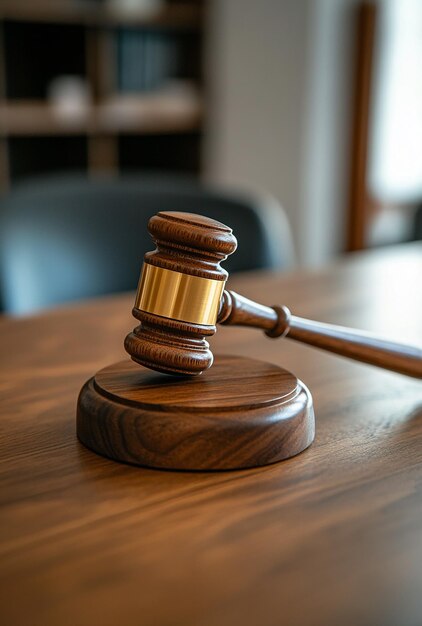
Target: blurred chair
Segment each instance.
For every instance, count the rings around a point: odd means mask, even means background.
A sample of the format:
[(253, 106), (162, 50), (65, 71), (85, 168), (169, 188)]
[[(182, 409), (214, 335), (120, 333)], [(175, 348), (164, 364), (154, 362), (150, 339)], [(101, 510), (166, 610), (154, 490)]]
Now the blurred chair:
[(146, 227), (149, 217), (160, 210), (175, 210), (205, 214), (231, 226), (239, 242), (238, 251), (224, 263), (229, 272), (265, 268), (282, 269), (292, 265), (293, 249), (289, 226), (282, 208), (274, 199), (263, 195), (245, 195), (209, 188), (186, 178), (152, 175), (127, 176), (117, 179), (89, 179), (73, 174), (29, 181), (16, 187), (0, 201), (0, 268), (3, 307), (6, 312), (22, 314), (67, 301), (135, 289), (144, 253), (153, 247)]
[(411, 239), (413, 240), (420, 241), (422, 240), (422, 205), (420, 205), (417, 209), (414, 216), (413, 230)]

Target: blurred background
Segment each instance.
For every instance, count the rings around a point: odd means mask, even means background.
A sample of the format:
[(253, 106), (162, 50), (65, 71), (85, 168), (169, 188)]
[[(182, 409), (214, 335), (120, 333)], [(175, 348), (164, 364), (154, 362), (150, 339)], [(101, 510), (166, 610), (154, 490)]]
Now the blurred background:
[(135, 288), (143, 253), (152, 247), (144, 230), (149, 216), (159, 210), (186, 210), (207, 214), (231, 225), (239, 239), (239, 252), (227, 267), (232, 271), (265, 268), (315, 267), (354, 251), (422, 239), (422, 2), (418, 0), (258, 0), (0, 0), (0, 242), (1, 308), (8, 313), (25, 313), (70, 300)]

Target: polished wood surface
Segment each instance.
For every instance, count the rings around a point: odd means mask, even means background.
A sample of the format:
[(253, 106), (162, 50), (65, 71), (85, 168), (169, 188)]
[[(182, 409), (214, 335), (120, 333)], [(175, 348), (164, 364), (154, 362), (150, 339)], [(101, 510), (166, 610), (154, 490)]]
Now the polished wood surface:
[(255, 359), (225, 355), (217, 358), (212, 369), (197, 377), (176, 377), (149, 370), (128, 359), (102, 369), (84, 385), (79, 396), (77, 410), (77, 434), (82, 443), (95, 452), (118, 461), (156, 468), (192, 470), (222, 470), (248, 468), (266, 465), (287, 459), (303, 451), (312, 443), (316, 430), (311, 394), (294, 375), (279, 366)]
[[(248, 328), (219, 328), (212, 341), (214, 353), (243, 355), (273, 362), (295, 373), (312, 390), (317, 418), (317, 435), (313, 445), (299, 456), (264, 468), (230, 472), (196, 473), (153, 470), (115, 463), (90, 452), (77, 441), (75, 431), (76, 400), (83, 382), (99, 369), (125, 357), (121, 340), (131, 327), (133, 294), (99, 300), (20, 320), (5, 319), (0, 322), (1, 410), (1, 623), (28, 626), (139, 624), (199, 626), (300, 624), (304, 626), (350, 625), (415, 626), (421, 623), (422, 535), (422, 387), (418, 381), (325, 353), (287, 340), (271, 340)], [(232, 277), (229, 287), (263, 303), (286, 302), (300, 316), (360, 327), (412, 344), (422, 341), (421, 244), (354, 257), (324, 271), (281, 276), (269, 273)]]

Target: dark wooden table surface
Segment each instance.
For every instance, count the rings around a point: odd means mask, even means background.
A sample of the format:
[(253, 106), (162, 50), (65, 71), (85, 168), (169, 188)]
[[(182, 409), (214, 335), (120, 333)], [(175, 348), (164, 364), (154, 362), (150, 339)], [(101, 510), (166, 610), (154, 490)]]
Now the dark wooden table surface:
[[(121, 342), (134, 323), (130, 313), (133, 295), (98, 300), (25, 319), (0, 321), (1, 475), (0, 621), (3, 626), (140, 624), (148, 626), (301, 625), (401, 626), (422, 624), (422, 383), (352, 362), (283, 340), (271, 340), (251, 329), (220, 328), (212, 344), (215, 352), (248, 355), (286, 366), (304, 380), (313, 392), (317, 418), (317, 441), (299, 457), (266, 468), (220, 473), (190, 473), (150, 470), (123, 465), (98, 457), (79, 444), (75, 436), (75, 404), (80, 387), (97, 369), (125, 357)], [(266, 304), (285, 303), (297, 314), (329, 322), (353, 325), (418, 344), (422, 338), (422, 245), (416, 244), (352, 258), (321, 272), (280, 275), (270, 273), (246, 275), (232, 279), (229, 286)]]

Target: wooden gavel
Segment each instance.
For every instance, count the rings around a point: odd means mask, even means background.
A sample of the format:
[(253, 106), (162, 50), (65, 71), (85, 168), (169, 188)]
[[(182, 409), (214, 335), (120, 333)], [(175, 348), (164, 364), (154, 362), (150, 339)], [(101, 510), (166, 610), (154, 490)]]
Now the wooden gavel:
[(125, 348), (135, 362), (161, 372), (179, 375), (198, 375), (212, 365), (213, 357), (206, 339), (216, 332), (216, 324), (239, 325), (262, 328), (269, 337), (287, 337), (345, 357), (418, 378), (422, 378), (422, 349), (382, 339), (369, 333), (300, 318), (292, 315), (286, 306), (267, 307), (224, 289), (228, 274), (220, 265), (237, 248), (237, 242), (230, 228), (221, 223), (203, 216), (178, 212), (160, 212), (149, 221), (149, 231), (157, 247), (155, 251), (146, 254), (132, 315), (141, 322), (125, 339)]

